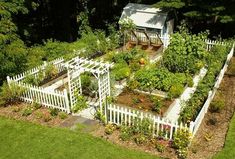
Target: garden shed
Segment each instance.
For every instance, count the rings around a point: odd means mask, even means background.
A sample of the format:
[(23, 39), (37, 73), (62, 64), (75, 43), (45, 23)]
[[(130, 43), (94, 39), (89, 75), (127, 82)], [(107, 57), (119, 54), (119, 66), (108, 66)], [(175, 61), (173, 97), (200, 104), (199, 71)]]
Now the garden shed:
[(132, 34), (132, 40), (135, 41), (134, 39), (151, 44), (152, 43), (156, 43), (158, 39), (160, 42), (164, 43), (163, 37), (169, 37), (169, 35), (173, 33), (174, 25), (174, 20), (173, 16), (169, 11), (165, 11), (159, 8), (156, 8), (150, 5), (132, 3), (128, 3), (124, 8), (121, 16), (119, 22), (121, 28), (121, 22), (124, 20), (129, 19), (133, 22), (136, 27), (136, 29)]

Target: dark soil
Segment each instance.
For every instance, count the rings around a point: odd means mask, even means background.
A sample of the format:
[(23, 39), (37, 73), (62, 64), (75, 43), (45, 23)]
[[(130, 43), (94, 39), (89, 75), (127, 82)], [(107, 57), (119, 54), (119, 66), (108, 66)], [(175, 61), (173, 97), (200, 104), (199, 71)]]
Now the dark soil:
[(154, 109), (155, 104), (153, 100), (151, 100), (151, 96), (149, 95), (144, 94), (131, 91), (127, 89), (125, 89), (116, 99), (116, 104), (118, 104), (134, 108), (150, 112), (157, 114), (163, 115), (167, 110), (173, 101), (159, 97), (154, 97), (157, 98), (161, 101), (161, 103), (162, 106), (159, 112), (154, 111), (153, 107)]
[[(235, 107), (235, 97), (234, 99), (235, 91), (235, 76), (231, 76), (231, 74), (234, 74), (235, 72), (229, 69), (227, 72), (229, 75), (225, 75), (218, 91), (214, 99), (216, 99), (224, 97), (225, 99), (225, 106), (223, 110), (221, 112), (213, 113), (209, 111), (208, 112), (205, 117), (196, 135), (193, 140), (191, 147), (190, 146), (189, 157), (191, 159), (203, 159), (210, 158), (222, 149), (224, 145), (227, 132), (229, 127), (229, 123), (234, 113)], [(232, 68), (235, 66), (231, 66), (228, 68)], [(235, 65), (235, 61), (234, 60), (233, 65)]]

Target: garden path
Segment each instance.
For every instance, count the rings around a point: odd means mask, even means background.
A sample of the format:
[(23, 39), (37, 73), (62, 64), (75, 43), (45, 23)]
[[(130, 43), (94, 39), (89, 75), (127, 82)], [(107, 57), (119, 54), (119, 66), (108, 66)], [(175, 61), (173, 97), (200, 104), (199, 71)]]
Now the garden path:
[(193, 87), (187, 87), (181, 96), (175, 100), (175, 102), (170, 106), (168, 110), (165, 114), (164, 117), (169, 120), (173, 122), (179, 121), (178, 120), (180, 113), (181, 110), (184, 105), (183, 103), (189, 100), (192, 94), (195, 92), (199, 82), (206, 74), (208, 69), (202, 68), (199, 73), (198, 75), (194, 76), (193, 81), (194, 84)]

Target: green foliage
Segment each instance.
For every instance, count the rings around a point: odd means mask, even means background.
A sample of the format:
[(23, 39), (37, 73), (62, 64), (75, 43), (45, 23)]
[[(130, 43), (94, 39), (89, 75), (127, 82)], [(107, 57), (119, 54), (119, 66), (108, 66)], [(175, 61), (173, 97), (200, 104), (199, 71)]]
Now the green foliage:
[(60, 119), (66, 119), (68, 116), (68, 114), (64, 112), (59, 112), (58, 116), (59, 116)]
[(155, 102), (154, 103), (154, 105), (152, 109), (152, 110), (157, 112), (158, 113), (159, 113), (163, 105), (162, 102), (162, 100), (154, 96), (151, 97), (151, 101)]
[(188, 130), (186, 129), (181, 129), (179, 130), (178, 130), (174, 136), (173, 145), (173, 146), (177, 151), (177, 155), (178, 153), (179, 158), (185, 159), (187, 156), (187, 149), (189, 145), (191, 138), (191, 136)]
[(170, 44), (165, 52), (163, 56), (163, 62), (164, 66), (168, 68), (169, 71), (174, 72), (186, 73), (187, 72), (194, 74), (203, 66), (205, 62), (205, 58), (208, 56), (206, 50), (204, 49), (205, 44), (204, 40), (206, 36), (204, 35), (206, 34), (202, 33), (197, 35), (191, 35), (186, 31), (182, 31), (182, 29), (180, 33), (176, 33), (172, 35)]
[(42, 106), (42, 105), (34, 101), (33, 100), (32, 106), (35, 110), (36, 108), (36, 110), (41, 108)]
[(79, 95), (77, 97), (76, 95), (77, 101), (75, 105), (72, 109), (73, 112), (75, 113), (84, 109), (88, 107), (86, 106), (88, 106), (84, 97)]
[[(194, 120), (201, 109), (205, 101), (208, 96), (208, 92), (213, 89), (216, 77), (219, 73), (226, 59), (230, 47), (224, 46), (216, 46), (212, 48), (210, 53), (206, 61), (207, 61), (208, 69), (207, 73), (203, 79), (199, 82), (197, 89), (193, 95), (191, 99), (186, 102), (186, 105), (181, 112), (179, 120), (185, 123), (190, 122), (188, 121)], [(222, 109), (223, 105), (223, 103), (219, 107), (221, 106)]]
[(129, 140), (132, 136), (132, 131), (130, 127), (126, 126), (123, 126), (122, 124), (121, 128), (120, 139), (124, 141), (125, 141)]
[(111, 72), (111, 76), (113, 76), (116, 81), (122, 80), (123, 79), (129, 77), (131, 69), (130, 71), (130, 69), (126, 63), (116, 63), (113, 68)]
[(48, 64), (45, 69), (45, 75), (47, 79), (52, 79), (56, 77), (59, 72), (57, 68), (52, 64)]
[(158, 143), (155, 144), (155, 148), (156, 148), (158, 152), (164, 152), (166, 148), (166, 146), (158, 142)]
[(145, 90), (150, 92), (156, 89), (164, 91), (169, 91), (172, 86), (178, 84), (184, 85), (188, 82), (187, 81), (185, 74), (181, 73), (177, 73), (175, 74), (168, 71), (167, 69), (163, 68), (151, 68), (147, 69), (142, 69), (136, 72), (134, 80), (135, 80), (139, 83), (133, 83), (137, 86), (139, 86), (139, 89)]
[(105, 127), (105, 132), (107, 135), (111, 135), (114, 131), (116, 128), (116, 126), (112, 124), (107, 124)]
[(10, 85), (6, 83), (4, 83), (0, 90), (0, 105), (5, 105), (19, 101), (20, 96), (25, 92), (25, 89), (16, 84), (17, 83), (12, 82)]
[(95, 114), (95, 119), (99, 120), (103, 123), (107, 122), (106, 121), (105, 115), (100, 112), (102, 111), (98, 110), (97, 110)]
[(83, 89), (88, 88), (89, 87), (91, 83), (91, 79), (90, 75), (86, 74), (83, 74), (80, 76), (81, 80), (81, 84)]
[(53, 116), (57, 116), (59, 112), (59, 110), (55, 108), (50, 108), (50, 115)]
[(184, 90), (184, 86), (181, 84), (177, 84), (172, 86), (171, 87), (169, 91), (168, 96), (170, 98), (174, 98), (178, 97), (182, 94)]
[(212, 112), (221, 112), (221, 111), (224, 107), (225, 106), (225, 102), (224, 99), (216, 99), (211, 102), (209, 110)]
[(32, 114), (33, 110), (33, 108), (32, 107), (28, 107), (24, 109), (22, 113), (22, 116), (28, 116)]
[(136, 135), (134, 139), (137, 144), (140, 145), (146, 143), (148, 139), (147, 138), (146, 136), (142, 134), (137, 134), (139, 135)]

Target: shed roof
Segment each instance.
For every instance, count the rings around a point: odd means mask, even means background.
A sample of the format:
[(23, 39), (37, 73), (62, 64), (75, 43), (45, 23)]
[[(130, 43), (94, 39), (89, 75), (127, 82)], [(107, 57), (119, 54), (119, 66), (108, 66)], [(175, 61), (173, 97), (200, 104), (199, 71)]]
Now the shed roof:
[(167, 16), (168, 13), (167, 12), (163, 12), (161, 9), (153, 7), (154, 6), (141, 4), (131, 3), (129, 3), (124, 7), (120, 20), (127, 18), (130, 18), (136, 26), (141, 27), (153, 28), (158, 29), (163, 29)]

